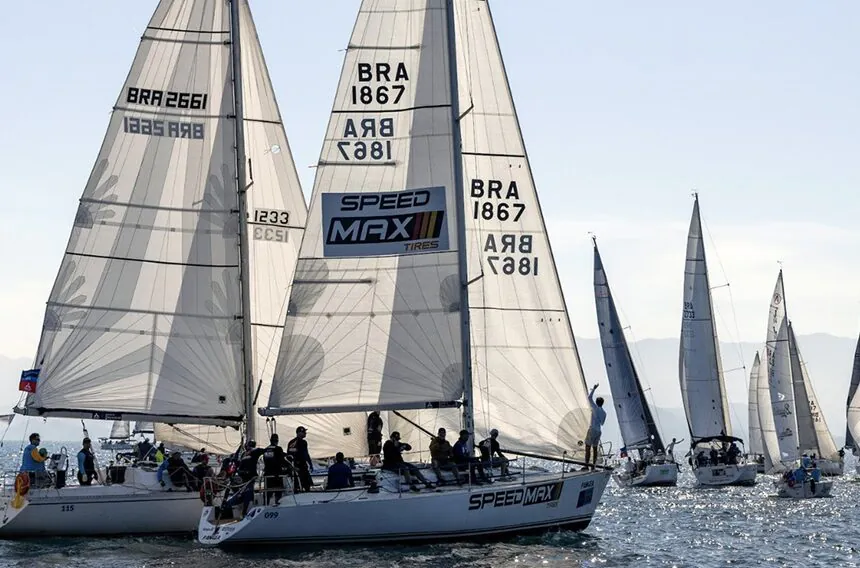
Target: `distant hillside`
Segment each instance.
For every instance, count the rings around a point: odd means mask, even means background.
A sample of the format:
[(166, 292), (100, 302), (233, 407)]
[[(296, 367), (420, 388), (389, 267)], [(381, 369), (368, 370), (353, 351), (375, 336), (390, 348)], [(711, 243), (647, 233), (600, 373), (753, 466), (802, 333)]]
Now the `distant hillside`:
[[(799, 336), (801, 351), (808, 368), (828, 424), (838, 445), (843, 444), (845, 427), (845, 403), (853, 362), (855, 340), (823, 334)], [(678, 339), (645, 339), (631, 345), (631, 350), (646, 388), (650, 385), (648, 396), (657, 409), (656, 413), (664, 438), (689, 438), (678, 382)], [(747, 392), (749, 369), (756, 351), (762, 347), (751, 343), (721, 343), (721, 352), (732, 413), (731, 417), (735, 434), (747, 438)], [(25, 430), (38, 430), (44, 439), (60, 439), (77, 438), (81, 429), (79, 420), (59, 419), (47, 421), (30, 418), (16, 417), (6, 441), (22, 438)], [(580, 337), (577, 341), (588, 385), (600, 383), (599, 393), (609, 399), (609, 390), (599, 340)], [(0, 384), (0, 414), (10, 412), (19, 397), (17, 387), (20, 371), (31, 364), (28, 359), (10, 359), (0, 355), (0, 374), (4, 379)], [(620, 441), (617, 422), (608, 404), (609, 414), (603, 440)], [(86, 421), (92, 436), (106, 436), (110, 424)]]

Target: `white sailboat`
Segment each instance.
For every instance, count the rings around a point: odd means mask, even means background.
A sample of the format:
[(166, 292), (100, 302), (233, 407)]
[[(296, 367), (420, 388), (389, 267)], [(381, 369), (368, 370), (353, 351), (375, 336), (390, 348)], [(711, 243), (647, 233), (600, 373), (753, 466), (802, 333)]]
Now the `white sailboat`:
[(786, 466), (787, 472), (775, 482), (780, 497), (801, 498), (829, 496), (833, 482), (817, 482), (801, 472), (802, 477), (798, 479), (794, 474), (794, 464), (800, 460), (797, 412), (795, 397), (796, 393), (793, 383), (789, 325), (787, 318), (783, 318), (773, 345), (768, 344), (768, 351), (773, 353), (769, 383), (772, 409), (778, 437), (778, 444), (780, 461)]
[(765, 466), (764, 445), (761, 423), (759, 415), (758, 398), (759, 379), (761, 372), (761, 365), (759, 352), (756, 352), (753, 364), (751, 370), (748, 391), (748, 454), (747, 459), (757, 464), (757, 473), (763, 474), (766, 470)]
[[(482, 0), (364, 0), (350, 40), (311, 199), (309, 220), (292, 288), (284, 338), (266, 415), (281, 416), (290, 428), (305, 424), (312, 456), (329, 456), (339, 451), (356, 458), (368, 455), (364, 427), (367, 411), (378, 410), (388, 415), (388, 424), (404, 421), (393, 410), (433, 432), (440, 425), (455, 433), (461, 426), (474, 435), (498, 428), (504, 453), (518, 461), (510, 464), (510, 477), (490, 485), (447, 485), (432, 491), (402, 492), (399, 474), (373, 470), (352, 489), (290, 493), (276, 505), (264, 505), (260, 495), (243, 519), (225, 519), (219, 506), (207, 508), (201, 517), (198, 538), (203, 544), (385, 542), (486, 537), (562, 528), (581, 530), (588, 525), (610, 476), (609, 471), (570, 471), (570, 459), (580, 456), (590, 417), (586, 388), (487, 2)], [(554, 468), (525, 454), (568, 461)], [(407, 441), (426, 448), (429, 441), (414, 430)], [(436, 479), (429, 468), (421, 468), (428, 480)]]
[[(848, 394), (846, 416), (847, 419), (845, 448), (851, 450), (855, 457), (860, 457), (860, 447), (858, 447), (858, 440), (860, 440), (860, 389), (857, 388), (860, 383), (860, 337), (858, 341), (855, 351), (851, 381)], [(857, 474), (860, 475), (860, 463), (855, 465)]]
[(155, 433), (155, 427), (153, 422), (149, 421), (136, 421), (132, 433), (135, 435), (147, 435)]
[[(15, 412), (33, 416), (186, 424), (235, 429), (244, 424), (251, 437), (256, 427), (254, 393), (267, 387), (280, 341), (285, 300), (305, 222), (306, 209), (247, 0), (162, 0), (145, 30), (129, 74), (116, 103), (98, 159), (82, 196), (70, 238), (47, 308), (28, 397)], [(99, 474), (101, 482), (91, 486), (63, 485), (59, 475), (51, 487), (6, 490), (0, 502), (0, 536), (136, 534), (194, 531), (203, 503), (196, 492), (161, 487), (152, 468), (142, 464), (127, 464)]]
[[(842, 461), (820, 407), (805, 365), (802, 360), (799, 345), (787, 312), (787, 305), (784, 288), (783, 273), (780, 269), (778, 276), (770, 309), (767, 341), (769, 356), (773, 357), (773, 351), (780, 341), (778, 335), (784, 321), (786, 336), (785, 343), (789, 364), (787, 372), (792, 389), (790, 401), (793, 418), (792, 427), (796, 435), (793, 441), (797, 445), (798, 455), (797, 460), (805, 454), (814, 460), (822, 474), (828, 476), (841, 475), (843, 466)], [(771, 390), (771, 397), (773, 397), (773, 362), (769, 360), (768, 364)], [(792, 467), (794, 459), (786, 459), (784, 455), (780, 455), (779, 460), (785, 468)], [(790, 404), (788, 400), (777, 400), (772, 403)], [(780, 438), (779, 445), (781, 454), (785, 440)], [(781, 432), (777, 427), (777, 431), (780, 436)]]
[(131, 439), (131, 429), (130, 422), (121, 420), (115, 420), (112, 424), (111, 431), (108, 437), (104, 438), (99, 438), (100, 447), (102, 450), (119, 451), (130, 450), (134, 448), (134, 443)]
[(595, 238), (594, 241), (594, 278), (595, 300), (599, 330), (606, 371), (612, 395), (612, 399), (629, 463), (613, 470), (613, 477), (620, 486), (672, 486), (677, 485), (678, 467), (671, 454), (666, 454), (664, 445), (652, 413), (646, 399), (628, 347)]
[(688, 236), (686, 256), (680, 346), (679, 371), (682, 396), (691, 438), (692, 467), (698, 484), (712, 486), (735, 485), (751, 485), (755, 483), (757, 467), (755, 463), (745, 463), (736, 446), (742, 439), (732, 436), (731, 425), (717, 337), (701, 225), (698, 196), (696, 195)]

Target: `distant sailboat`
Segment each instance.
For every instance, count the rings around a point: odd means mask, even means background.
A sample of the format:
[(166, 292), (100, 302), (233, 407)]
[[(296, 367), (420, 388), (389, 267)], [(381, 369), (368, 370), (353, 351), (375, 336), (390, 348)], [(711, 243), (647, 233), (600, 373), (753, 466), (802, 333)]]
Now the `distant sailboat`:
[(107, 438), (99, 438), (100, 447), (102, 450), (117, 451), (133, 450), (134, 443), (131, 439), (130, 422), (121, 420), (115, 420), (112, 425), (111, 432)]
[(753, 364), (751, 369), (748, 393), (748, 428), (749, 432), (748, 441), (748, 459), (756, 463), (758, 473), (765, 473), (764, 441), (759, 413), (758, 400), (758, 392), (761, 369), (761, 365), (759, 352), (756, 352)]
[(618, 315), (597, 244), (594, 238), (594, 277), (595, 299), (600, 337), (607, 376), (609, 381), (614, 406), (626, 452), (630, 456), (625, 464), (613, 472), (613, 477), (620, 486), (674, 486), (677, 482), (678, 468), (673, 456), (665, 454), (665, 447), (638, 377)]
[[(855, 351), (853, 368), (847, 403), (847, 409), (846, 414), (847, 419), (845, 448), (851, 449), (855, 457), (860, 457), (860, 423), (860, 388), (857, 387), (860, 385), (860, 337), (858, 341)], [(860, 462), (855, 466), (858, 474), (860, 474)]]
[[(137, 53), (112, 114), (101, 150), (80, 202), (62, 264), (49, 298), (34, 367), (21, 376), (28, 394), (18, 413), (41, 417), (74, 417), (113, 421), (127, 437), (129, 421), (181, 424), (237, 432), (242, 426), (251, 438), (257, 425), (255, 392), (267, 391), (281, 337), (285, 302), (306, 217), (306, 208), (247, 0), (161, 0), (143, 33)], [(119, 464), (92, 486), (63, 485), (61, 475), (50, 481), (52, 487), (32, 487), (26, 495), (5, 495), (0, 506), (0, 536), (75, 535), (187, 532), (195, 528), (203, 505), (196, 491), (170, 491), (156, 481), (156, 470), (144, 464)]]
[[(449, 482), (437, 490), (401, 491), (401, 475), (395, 470), (372, 471), (351, 489), (318, 489), (288, 495), (277, 506), (259, 499), (241, 519), (225, 519), (217, 503), (202, 514), (197, 538), (202, 544), (281, 543), (362, 543), (490, 537), (558, 528), (581, 530), (588, 526), (611, 474), (604, 469), (571, 472), (569, 461), (580, 455), (591, 415), (585, 383), (487, 0), (363, 0), (352, 33), (317, 171), (306, 230), (290, 296), (290, 307), (266, 415), (283, 417), (289, 428), (305, 424), (312, 454), (330, 457), (339, 451), (360, 460), (369, 454), (364, 433), (368, 411), (387, 413), (389, 425), (405, 416), (435, 436), (439, 425), (453, 435), (465, 428), (467, 454), (472, 454), (471, 437), (497, 428), (505, 456), (519, 456), (510, 476), (497, 477), (492, 487), (456, 484), (457, 474), (421, 467), (426, 479)], [(522, 467), (529, 455), (569, 463), (550, 470)], [(427, 448), (430, 438), (414, 430), (407, 441)]]
[(734, 485), (751, 485), (755, 483), (757, 467), (755, 463), (745, 463), (736, 444), (744, 441), (733, 436), (716, 332), (698, 200), (696, 194), (688, 236), (685, 269), (679, 363), (679, 371), (682, 396), (691, 438), (692, 465), (698, 484), (711, 486)]

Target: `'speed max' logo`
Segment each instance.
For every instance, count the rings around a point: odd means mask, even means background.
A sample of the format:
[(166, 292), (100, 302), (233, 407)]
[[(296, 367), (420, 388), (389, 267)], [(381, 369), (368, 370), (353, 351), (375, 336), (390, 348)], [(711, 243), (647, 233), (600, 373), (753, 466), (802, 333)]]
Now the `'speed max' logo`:
[(448, 236), (445, 187), (433, 187), (397, 192), (356, 193), (349, 194), (331, 193), (323, 194), (322, 201), (324, 236), (324, 257), (337, 257), (397, 255), (448, 250)]

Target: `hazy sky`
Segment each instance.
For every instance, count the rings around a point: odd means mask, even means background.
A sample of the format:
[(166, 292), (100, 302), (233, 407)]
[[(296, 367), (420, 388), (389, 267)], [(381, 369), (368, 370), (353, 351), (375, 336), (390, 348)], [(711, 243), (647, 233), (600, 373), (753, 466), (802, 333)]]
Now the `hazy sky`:
[[(763, 341), (767, 306), (780, 261), (784, 261), (789, 310), (799, 335), (822, 331), (853, 338), (860, 329), (860, 229), (856, 222), (860, 208), (860, 42), (856, 34), (860, 5), (855, 0), (694, 3), (685, 1), (601, 3), (572, 0), (496, 0), (491, 4), (576, 335), (596, 337), (589, 230), (597, 233), (612, 288), (636, 338), (678, 336), (685, 241), (691, 206), (691, 187), (700, 191), (703, 217), (712, 238), (708, 243), (712, 285), (732, 284), (714, 291), (721, 339)], [(0, 211), (0, 240), (6, 263), (0, 283), (0, 354), (31, 357), (36, 348), (44, 304), (59, 265), (80, 195), (102, 140), (112, 107), (156, 1), (88, 0), (84, 2), (8, 2), (3, 15), (8, 24), (0, 38), (0, 113), (0, 189), (6, 200)], [(355, 0), (252, 0), (252, 7), (303, 184), (309, 190), (342, 61), (359, 2)]]

